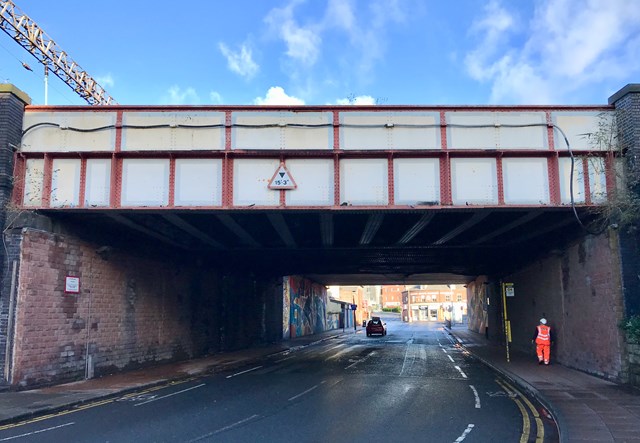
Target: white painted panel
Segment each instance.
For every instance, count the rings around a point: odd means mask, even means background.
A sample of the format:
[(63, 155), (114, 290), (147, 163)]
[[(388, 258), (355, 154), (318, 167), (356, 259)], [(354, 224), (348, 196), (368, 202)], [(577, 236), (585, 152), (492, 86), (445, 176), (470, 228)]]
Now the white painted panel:
[(550, 200), (549, 195), (549, 185), (547, 160), (544, 158), (505, 158), (502, 163), (503, 167), (504, 199), (506, 204), (548, 204)]
[[(226, 115), (222, 112), (124, 112), (123, 117), (122, 151), (176, 150), (224, 150), (224, 141), (225, 131), (224, 124)], [(140, 128), (133, 128), (127, 126), (136, 126)], [(157, 125), (161, 127), (150, 128)]]
[(109, 206), (110, 201), (111, 163), (111, 159), (88, 159), (86, 165), (85, 206), (92, 207), (98, 207)]
[(385, 159), (346, 159), (340, 161), (340, 202), (352, 205), (388, 205), (388, 161)]
[[(592, 112), (557, 112), (553, 113), (553, 122), (564, 132), (568, 139), (572, 150), (605, 150), (609, 148), (603, 140), (608, 138), (610, 130), (611, 115), (596, 111)], [(567, 151), (567, 147), (561, 133), (556, 128), (555, 132), (555, 149)]]
[(122, 189), (121, 204), (124, 206), (164, 206), (168, 205), (169, 178), (169, 159), (123, 159), (123, 166)]
[(222, 176), (222, 160), (218, 159), (177, 159), (175, 162), (176, 167), (175, 188), (174, 204), (177, 206), (216, 206), (221, 204)]
[[(25, 112), (22, 128), (26, 131), (22, 139), (21, 152), (66, 152), (113, 151), (115, 147), (115, 134), (116, 112), (99, 112), (83, 111), (81, 112)], [(76, 128), (88, 132), (79, 132), (68, 128)]]
[(607, 201), (607, 196), (605, 162), (604, 158), (590, 157), (588, 161), (589, 184), (590, 188), (590, 198), (593, 203), (601, 203)]
[(341, 148), (347, 150), (388, 149), (404, 150), (419, 149), (440, 149), (440, 128), (436, 125), (439, 121), (439, 114), (430, 112), (343, 112), (340, 115), (341, 128), (340, 132), (341, 140)]
[(292, 178), (296, 182), (297, 188), (293, 190), (289, 190), (285, 191), (286, 204), (290, 206), (302, 205), (309, 206), (328, 206), (333, 205), (334, 193), (334, 163), (332, 159), (291, 159), (286, 162), (287, 168)]
[(23, 204), (26, 206), (41, 206), (42, 202), (44, 181), (44, 159), (27, 159), (26, 164), (24, 189)]
[(394, 159), (394, 199), (396, 204), (424, 204), (428, 202), (431, 204), (438, 204), (440, 201), (440, 171), (438, 159), (416, 158), (404, 158), (400, 159)]
[(573, 189), (570, 188), (571, 178), (571, 158), (567, 157), (558, 158), (560, 186), (561, 203), (566, 204), (571, 204), (571, 193), (573, 190), (574, 201), (576, 203), (583, 203), (585, 200), (585, 191), (584, 193), (585, 183), (581, 157), (575, 159), (573, 175)]
[(284, 142), (282, 139), (282, 129), (279, 125), (281, 123), (281, 117), (279, 112), (234, 112), (232, 115), (232, 123), (234, 126), (232, 130), (232, 149), (283, 149)]
[(234, 162), (233, 185), (233, 202), (234, 206), (247, 206), (251, 205), (264, 206), (279, 206), (280, 190), (272, 190), (268, 188), (270, 181), (278, 169), (280, 164), (279, 159), (236, 159)]
[(305, 149), (309, 150), (322, 149), (327, 150), (333, 148), (333, 114), (330, 112), (302, 112), (294, 113), (289, 112), (282, 113), (281, 122), (287, 126), (282, 128), (284, 149)]
[(73, 207), (79, 205), (80, 172), (81, 168), (81, 159), (54, 159), (52, 163), (52, 182), (50, 200), (51, 207), (58, 207), (69, 206)]
[(451, 163), (452, 199), (454, 205), (477, 204), (497, 204), (498, 200), (496, 164), (495, 159), (475, 158), (452, 158)]
[(502, 149), (533, 149), (542, 150), (547, 149), (547, 134), (546, 115), (542, 112), (497, 112), (496, 117), (497, 123), (501, 125), (498, 129), (498, 146)]
[(496, 120), (495, 113), (487, 112), (446, 112), (448, 149), (497, 149), (497, 136), (495, 126)]

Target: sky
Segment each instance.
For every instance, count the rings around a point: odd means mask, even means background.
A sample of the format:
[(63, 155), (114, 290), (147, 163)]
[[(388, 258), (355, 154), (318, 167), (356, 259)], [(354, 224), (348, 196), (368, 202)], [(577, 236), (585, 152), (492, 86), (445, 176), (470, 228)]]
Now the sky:
[[(55, 0), (13, 0), (17, 7), (39, 25), (47, 35), (105, 89), (119, 105), (333, 105), (337, 104), (390, 105), (437, 105), (606, 104), (609, 97), (628, 83), (640, 83), (640, 0), (229, 0), (153, 0)], [(0, 83), (11, 83), (28, 94), (34, 104), (45, 104), (43, 66), (5, 33), (0, 31)], [(49, 105), (82, 105), (86, 102), (55, 76), (49, 75)], [(23, 68), (23, 61), (34, 71)]]

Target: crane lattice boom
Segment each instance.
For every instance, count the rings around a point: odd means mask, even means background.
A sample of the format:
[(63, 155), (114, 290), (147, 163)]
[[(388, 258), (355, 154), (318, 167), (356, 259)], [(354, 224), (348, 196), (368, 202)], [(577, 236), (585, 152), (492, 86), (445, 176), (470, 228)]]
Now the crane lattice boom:
[(29, 17), (25, 14), (10, 0), (0, 0), (0, 28), (17, 42), (91, 105), (104, 105), (115, 104), (115, 102), (97, 82), (73, 60)]

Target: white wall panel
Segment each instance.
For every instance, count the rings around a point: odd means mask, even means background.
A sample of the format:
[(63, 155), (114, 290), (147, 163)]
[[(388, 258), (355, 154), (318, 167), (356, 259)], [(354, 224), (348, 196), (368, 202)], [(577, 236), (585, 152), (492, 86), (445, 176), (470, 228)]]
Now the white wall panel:
[(547, 149), (547, 136), (546, 117), (543, 112), (449, 112), (446, 114), (448, 141), (448, 149), (536, 149), (540, 150)]
[(394, 159), (394, 199), (396, 204), (414, 204), (421, 202), (440, 203), (440, 171), (438, 159), (424, 158), (403, 158), (401, 159)]
[(109, 206), (110, 202), (111, 165), (111, 159), (88, 159), (86, 165), (85, 206), (92, 207), (100, 207)]
[[(113, 151), (115, 147), (115, 134), (116, 112), (96, 112), (84, 111), (82, 112), (25, 112), (22, 129), (27, 130), (22, 139), (21, 152), (66, 152)], [(68, 128), (75, 128), (88, 130), (110, 126), (114, 127), (87, 132), (79, 132), (68, 129), (60, 129), (58, 125)], [(30, 129), (33, 125), (40, 125)]]
[(122, 206), (168, 206), (169, 179), (169, 159), (123, 159), (123, 169), (121, 202)]
[(475, 158), (452, 158), (451, 163), (452, 199), (454, 205), (477, 204), (497, 204), (498, 200), (497, 183), (496, 164), (495, 159)]
[(548, 204), (550, 200), (549, 195), (549, 185), (547, 160), (544, 158), (506, 158), (502, 160), (503, 170), (504, 198), (506, 204)]
[(218, 159), (176, 159), (175, 163), (176, 167), (175, 187), (174, 202), (175, 206), (216, 206), (221, 204), (222, 176), (222, 160)]
[(70, 207), (79, 206), (79, 195), (80, 181), (81, 159), (54, 159), (52, 163), (52, 181), (50, 199), (50, 206), (55, 207), (72, 206)]
[(233, 186), (233, 202), (234, 206), (247, 206), (251, 205), (264, 206), (279, 206), (280, 190), (272, 190), (268, 188), (271, 179), (278, 170), (280, 163), (278, 159), (234, 159)]
[[(225, 145), (224, 139), (225, 135), (225, 114), (221, 112), (188, 112), (124, 112), (123, 117), (122, 151), (176, 150), (223, 150)], [(156, 125), (184, 125), (189, 127), (162, 127), (150, 129), (127, 128), (128, 125), (137, 126), (144, 128)], [(207, 125), (224, 125), (221, 127), (206, 128)]]
[[(553, 119), (554, 123), (561, 128), (566, 135), (569, 141), (572, 150), (605, 150), (609, 148), (606, 143), (602, 143), (603, 139), (607, 138), (612, 116), (601, 112), (553, 112)], [(555, 149), (566, 151), (567, 147), (561, 134), (556, 128), (555, 133)]]
[[(571, 158), (567, 157), (558, 158), (560, 186), (561, 203), (566, 204), (570, 204), (571, 200), (571, 189), (570, 185), (571, 181)], [(584, 203), (585, 199), (585, 183), (582, 162), (582, 158), (576, 158), (574, 163), (573, 180), (573, 194), (575, 203)]]
[(328, 206), (333, 205), (334, 193), (334, 163), (332, 159), (291, 159), (286, 161), (286, 166), (291, 176), (296, 183), (297, 187), (296, 189), (285, 191), (286, 204), (289, 206)]
[[(543, 150), (548, 149), (546, 117), (545, 113), (541, 112), (496, 112), (496, 121), (501, 126), (497, 128), (498, 142), (499, 149), (530, 149)], [(529, 125), (540, 125), (538, 126), (527, 126)]]
[(44, 181), (44, 159), (27, 159), (26, 163), (23, 202), (24, 206), (41, 206), (42, 202)]
[(331, 112), (266, 112), (233, 112), (233, 125), (239, 125), (243, 127), (234, 127), (232, 131), (232, 149), (286, 149), (325, 150), (333, 148), (333, 116)]
[(590, 157), (588, 161), (589, 184), (590, 188), (590, 198), (593, 203), (601, 203), (606, 201), (607, 197), (605, 162), (604, 158)]
[(340, 161), (340, 202), (355, 205), (388, 205), (388, 163), (386, 159), (346, 159)]
[[(341, 128), (340, 133), (340, 148), (346, 150), (393, 149), (400, 150), (423, 149), (440, 149), (440, 128), (435, 126), (439, 121), (439, 113), (421, 112), (341, 112), (340, 117)], [(389, 128), (385, 125), (394, 125)]]

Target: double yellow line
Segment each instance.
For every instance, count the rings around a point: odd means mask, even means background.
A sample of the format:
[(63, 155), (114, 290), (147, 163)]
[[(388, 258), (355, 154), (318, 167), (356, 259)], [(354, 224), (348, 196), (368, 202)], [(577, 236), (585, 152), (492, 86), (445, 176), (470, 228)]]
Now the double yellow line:
[(503, 380), (496, 379), (497, 382), (517, 405), (521, 413), (523, 420), (523, 431), (520, 439), (520, 443), (528, 443), (531, 432), (531, 421), (526, 406), (527, 406), (533, 417), (536, 425), (536, 433), (537, 431), (535, 442), (540, 443), (544, 442), (544, 426), (539, 414), (533, 404), (518, 390)]

